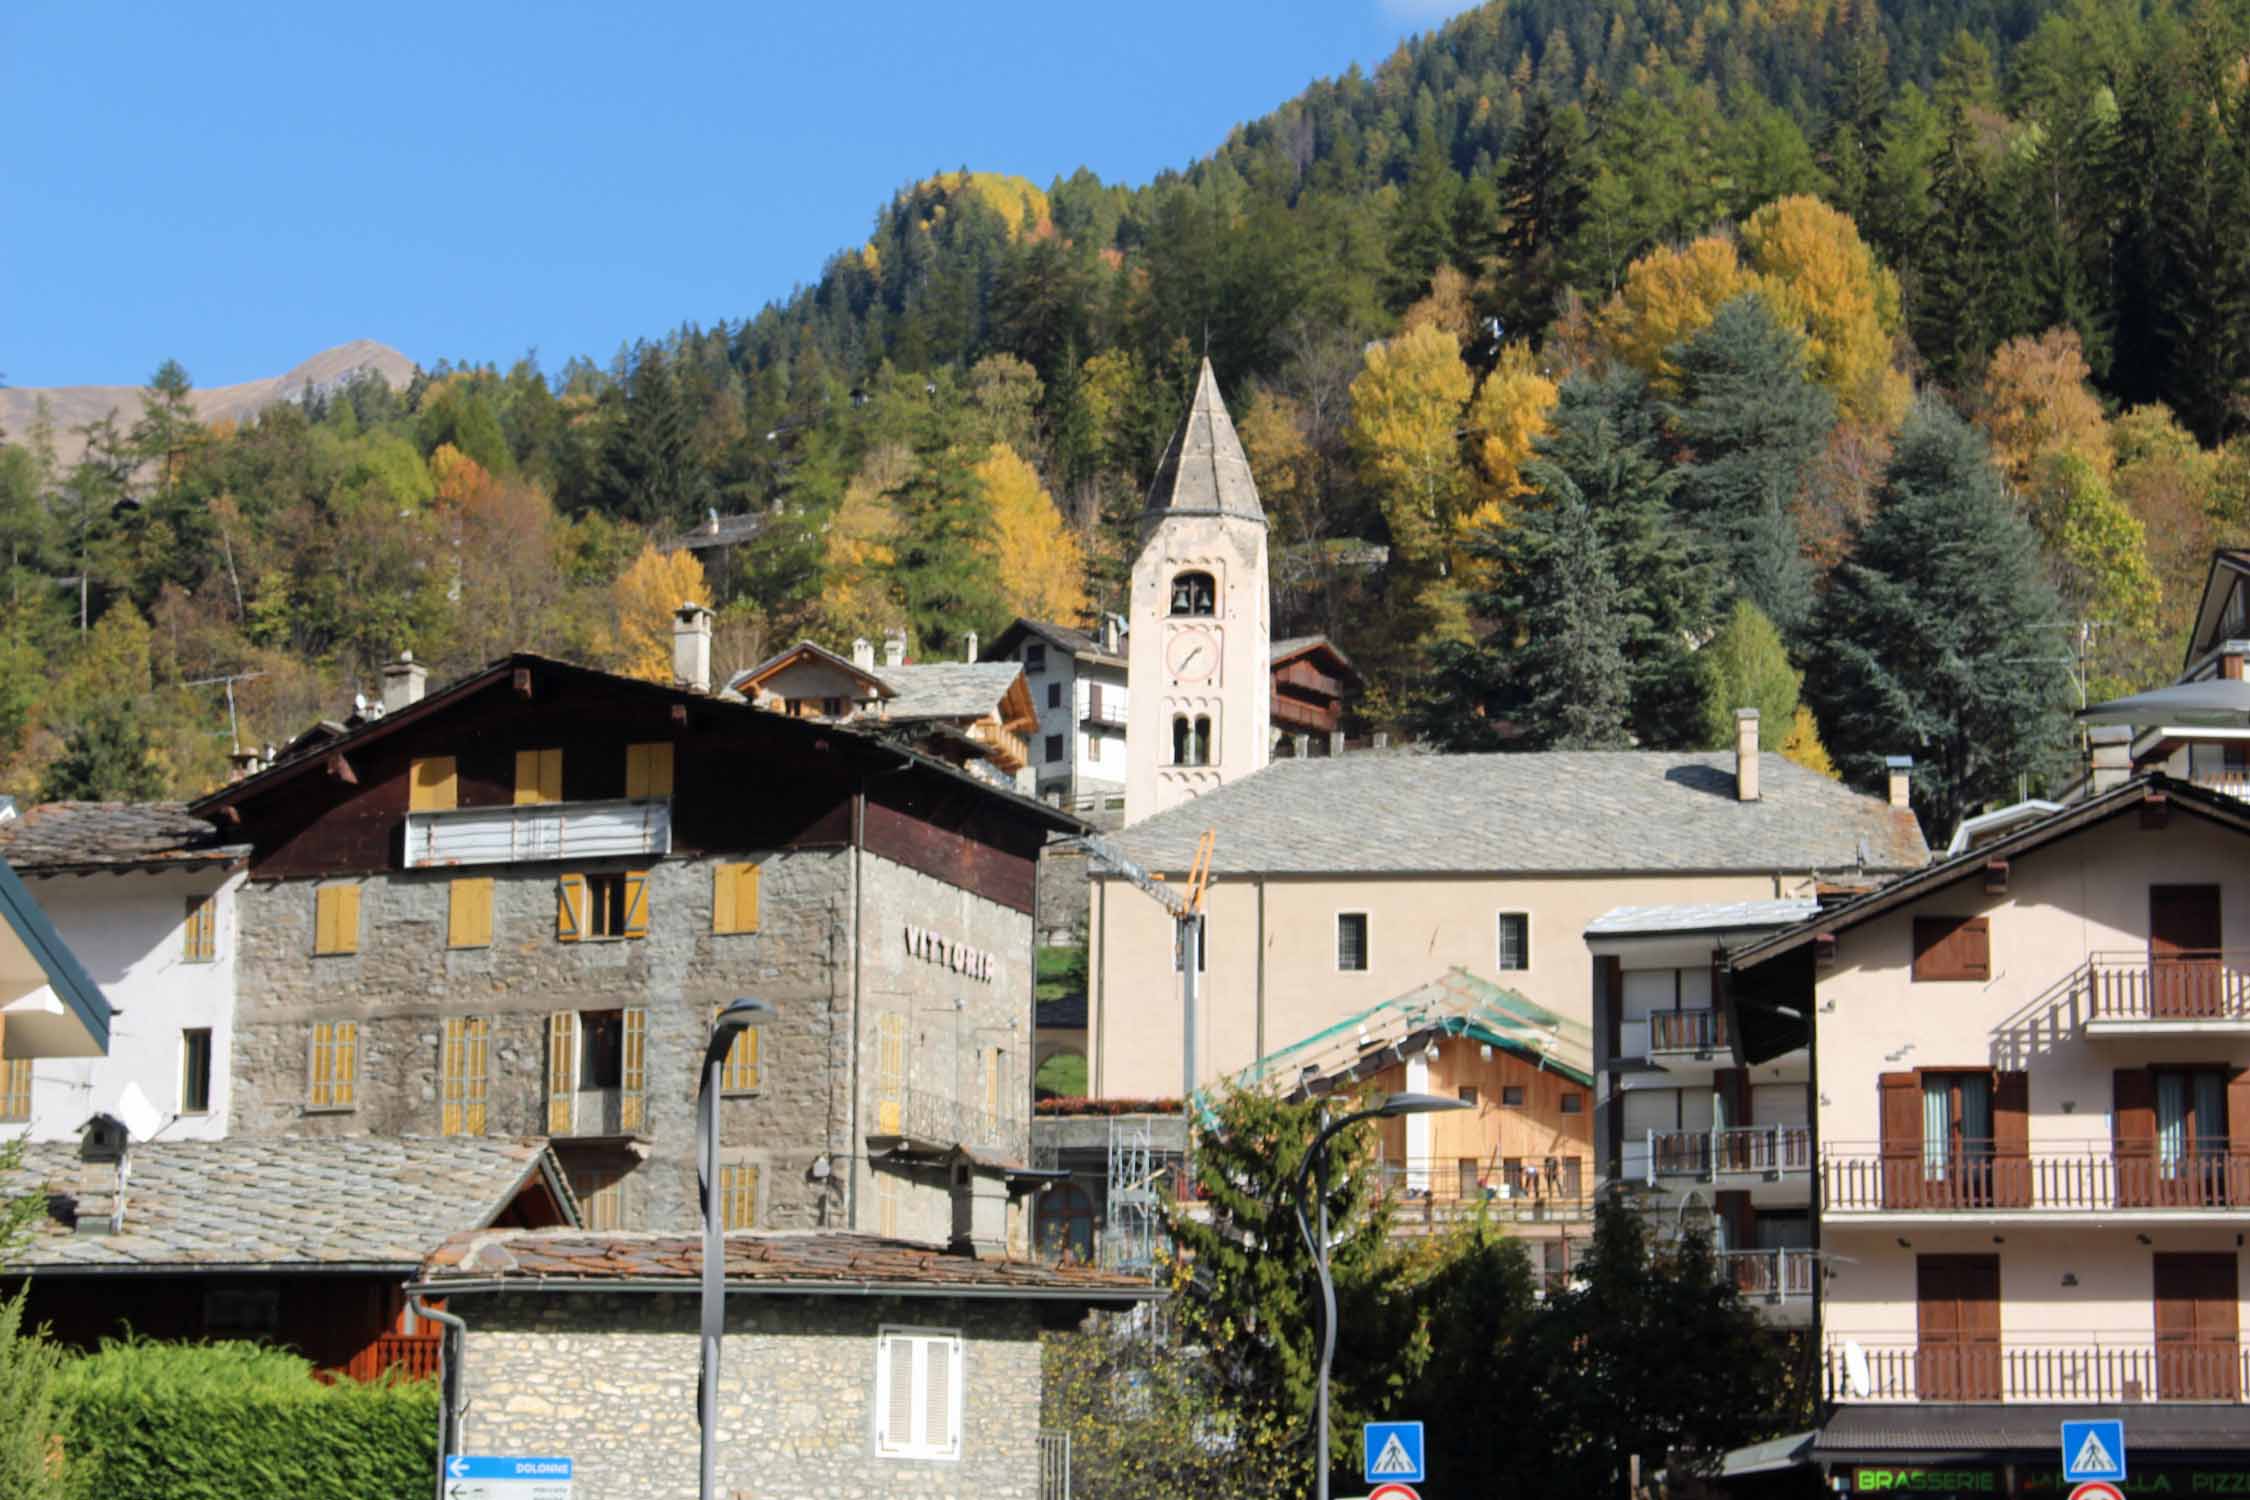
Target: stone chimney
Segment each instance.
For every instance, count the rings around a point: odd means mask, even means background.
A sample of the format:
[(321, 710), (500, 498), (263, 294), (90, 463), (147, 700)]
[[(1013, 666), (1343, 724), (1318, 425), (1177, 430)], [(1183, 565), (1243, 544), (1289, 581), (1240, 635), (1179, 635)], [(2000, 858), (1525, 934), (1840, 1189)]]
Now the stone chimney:
[(993, 1172), (980, 1172), (967, 1161), (957, 1161), (952, 1170), (953, 1225), (949, 1249), (982, 1258), (1001, 1259), (1006, 1258), (1008, 1194), (1005, 1178)]
[(415, 661), (410, 650), (401, 652), (396, 661), (385, 664), (382, 670), (382, 705), (386, 714), (395, 712), (421, 700), (424, 695), (428, 673), (426, 666)]
[(1105, 612), (1101, 615), (1099, 629), (1099, 645), (1106, 654), (1118, 654), (1122, 648), (1123, 618), (1115, 613)]
[(1885, 763), (1887, 774), (1887, 802), (1892, 808), (1905, 809), (1910, 807), (1910, 787), (1913, 762), (1911, 756), (1886, 756)]
[(1759, 743), (1760, 711), (1755, 708), (1740, 708), (1735, 710), (1736, 732), (1736, 788), (1738, 800), (1745, 802), (1760, 800), (1760, 758)]
[(965, 633), (964, 661), (973, 664), (979, 660), (979, 637), (977, 632), (972, 629)]
[(696, 693), (709, 693), (711, 689), (711, 655), (713, 614), (708, 608), (692, 602), (684, 602), (675, 613), (673, 633), (673, 673), (675, 685)]
[(865, 637), (858, 637), (852, 642), (851, 657), (854, 665), (864, 671), (872, 671), (875, 664), (874, 644)]
[(230, 782), (238, 782), (258, 773), (262, 768), (260, 752), (254, 747), (239, 748), (230, 753)]
[(902, 628), (894, 628), (886, 632), (884, 643), (884, 664), (889, 667), (896, 667), (905, 665), (907, 647), (907, 632)]
[(121, 1232), (126, 1208), (126, 1192), (129, 1179), (129, 1132), (123, 1122), (110, 1114), (96, 1114), (81, 1129), (81, 1146), (76, 1197), (76, 1233), (83, 1235), (113, 1235)]
[(2131, 753), (2132, 725), (2104, 725), (2092, 727), (2088, 732), (2090, 763), (2090, 791), (2097, 795), (2121, 785), (2132, 777)]

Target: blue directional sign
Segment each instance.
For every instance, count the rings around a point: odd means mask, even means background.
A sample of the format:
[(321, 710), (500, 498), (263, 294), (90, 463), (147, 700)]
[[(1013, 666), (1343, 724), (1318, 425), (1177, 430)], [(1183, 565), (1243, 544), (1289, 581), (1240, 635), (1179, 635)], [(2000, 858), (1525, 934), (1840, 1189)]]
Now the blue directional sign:
[(1363, 1429), (1363, 1477), (1370, 1485), (1386, 1481), (1409, 1485), (1426, 1482), (1424, 1435), (1424, 1424), (1420, 1421), (1367, 1423)]
[(446, 1459), (446, 1500), (572, 1500), (573, 1462), (569, 1457), (533, 1457), (476, 1455), (456, 1455)]
[(2127, 1477), (2124, 1423), (2120, 1418), (2094, 1420), (2066, 1421), (2061, 1424), (2061, 1454), (2065, 1481), (2073, 1484), (2088, 1481), (2121, 1482)]

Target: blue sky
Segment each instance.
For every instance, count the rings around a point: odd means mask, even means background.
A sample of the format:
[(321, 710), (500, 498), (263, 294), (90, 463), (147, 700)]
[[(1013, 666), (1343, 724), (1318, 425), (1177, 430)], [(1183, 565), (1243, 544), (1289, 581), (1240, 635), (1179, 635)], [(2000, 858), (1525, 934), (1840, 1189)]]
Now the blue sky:
[(1128, 6), (1001, 0), (826, 5), (478, 0), (384, 6), (14, 0), (0, 8), (0, 118), (8, 231), (0, 240), (0, 376), (15, 386), (140, 383), (168, 355), (205, 387), (278, 373), (321, 348), (367, 336), (414, 357), (509, 361), (533, 347), (549, 369), (576, 352), (604, 360), (625, 340), (748, 314), (815, 276), (828, 253), (866, 238), (876, 207), (907, 181), (964, 164), (1047, 181), (1084, 164), (1108, 180), (1139, 182), (1216, 147), (1230, 127), (1355, 62), (1372, 67), (1404, 37), (1466, 7), (1465, 0), (1143, 0)]

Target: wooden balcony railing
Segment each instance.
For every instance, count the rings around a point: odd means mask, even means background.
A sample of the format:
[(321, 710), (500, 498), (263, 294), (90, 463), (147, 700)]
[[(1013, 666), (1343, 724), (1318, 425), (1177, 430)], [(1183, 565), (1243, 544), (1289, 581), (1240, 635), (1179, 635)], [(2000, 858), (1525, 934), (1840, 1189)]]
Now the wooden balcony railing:
[(1371, 1173), (1372, 1188), (1389, 1202), (1396, 1225), (1409, 1229), (1484, 1215), (1489, 1219), (1513, 1222), (1579, 1222), (1592, 1218), (1593, 1204), (1585, 1161), (1574, 1158), (1558, 1160), (1553, 1175), (1528, 1162), (1514, 1169), (1486, 1164), (1465, 1168), (1458, 1159), (1376, 1162)]
[(391, 1333), (379, 1336), (371, 1343), (357, 1352), (343, 1368), (342, 1373), (351, 1379), (364, 1382), (376, 1379), (386, 1372), (394, 1370), (407, 1377), (434, 1377), (439, 1373), (441, 1336), (436, 1333), (406, 1335)]
[(1859, 1339), (1832, 1334), (1823, 1353), (1828, 1399), (1839, 1402), (2240, 1402), (2245, 1385), (2244, 1352), (2234, 1340), (2112, 1341), (2094, 1336), (2034, 1341), (1993, 1338), (1929, 1344), (1889, 1337)]
[(1648, 1048), (1651, 1055), (1670, 1053), (1707, 1053), (1722, 1050), (1729, 1045), (1723, 1013), (1712, 1008), (1654, 1012), (1648, 1018)]
[(1828, 1211), (2083, 1211), (2089, 1213), (2141, 1210), (2217, 1209), (2250, 1204), (2250, 1139), (2170, 1148), (2160, 1142), (2121, 1147), (2106, 1142), (2018, 1151), (1989, 1140), (1960, 1141), (1941, 1151), (1927, 1151), (1918, 1144), (1903, 1147), (1840, 1143), (1824, 1150), (1821, 1173), (1823, 1207)]
[(2235, 950), (2188, 950), (2158, 959), (2142, 951), (2100, 952), (2091, 955), (2085, 967), (2085, 986), (2089, 999), (2089, 1018), (2095, 1021), (2250, 1021), (2250, 952)]

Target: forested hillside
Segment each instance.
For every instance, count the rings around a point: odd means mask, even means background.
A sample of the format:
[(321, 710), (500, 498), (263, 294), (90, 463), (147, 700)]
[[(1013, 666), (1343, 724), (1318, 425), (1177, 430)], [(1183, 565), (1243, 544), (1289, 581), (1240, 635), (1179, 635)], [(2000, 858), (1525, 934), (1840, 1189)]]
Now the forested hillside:
[[(1933, 827), (2061, 761), (2077, 695), (2162, 681), (2174, 668), (2206, 552), (2250, 507), (2250, 0), (2175, 5), (2134, 0), (1502, 0), (1241, 127), (1207, 159), (1141, 187), (949, 170), (900, 191), (808, 287), (743, 321), (691, 327), (549, 376), (473, 362), (212, 428), (193, 422), (179, 368), (161, 370), (141, 420), (88, 433), (86, 459), (64, 469), (35, 423), (0, 449), (0, 525), (9, 557), (0, 736), (14, 790), (192, 789), (222, 773), (229, 729), (217, 676), (234, 675), (245, 741), (279, 740), (339, 706), (402, 646), (449, 673), (514, 645), (655, 670), (664, 611), (687, 590), (716, 596), (727, 659), (904, 624), (928, 654), (1024, 612), (1067, 618), (1118, 604), (1141, 490), (1206, 352), (1246, 437), (1276, 532), (1276, 631), (1329, 631), (1368, 673), (1367, 719), (1455, 745), (1706, 745), (1730, 733), (1731, 706), (1757, 703), (1774, 747), (1869, 778), (1885, 752), (1914, 752)], [(714, 512), (760, 522), (701, 579), (687, 553), (654, 550)]]

